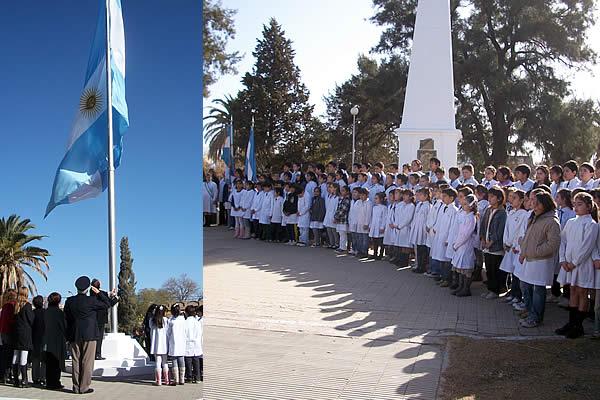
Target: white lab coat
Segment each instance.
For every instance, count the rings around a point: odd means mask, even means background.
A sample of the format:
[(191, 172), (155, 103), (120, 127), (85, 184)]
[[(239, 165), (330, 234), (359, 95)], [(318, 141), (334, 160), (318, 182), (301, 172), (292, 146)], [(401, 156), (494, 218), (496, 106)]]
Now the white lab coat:
[(457, 237), (460, 224), (462, 224), (462, 219), (466, 214), (462, 208), (458, 208), (457, 213), (450, 227), (448, 235), (448, 241), (447, 239), (448, 244), (446, 250), (446, 257), (451, 260), (454, 258), (454, 242)]
[(592, 256), (596, 246), (598, 237), (598, 225), (590, 215), (578, 216), (568, 221), (561, 234), (561, 244), (559, 252), (559, 261), (573, 263), (576, 268), (568, 273), (561, 267), (557, 280), (562, 284), (570, 284), (574, 286), (591, 289), (595, 288), (595, 271)]
[(154, 326), (151, 318), (149, 323), (151, 331), (150, 335), (151, 343), (150, 353), (154, 355), (166, 355), (168, 352), (168, 328), (169, 322), (167, 318), (163, 317), (163, 327)]
[(179, 317), (173, 318), (173, 317), (169, 320), (168, 329), (168, 355), (174, 357), (184, 357), (186, 354), (186, 345), (187, 341), (186, 334), (186, 318), (182, 315), (177, 316)]
[(426, 227), (429, 228), (429, 232), (427, 234), (427, 240), (426, 245), (431, 249), (433, 245), (433, 241), (435, 237), (435, 235), (433, 231), (433, 227), (437, 221), (439, 217), (441, 208), (443, 206), (443, 202), (440, 200), (435, 200), (428, 214), (428, 217), (426, 223)]
[[(384, 236), (384, 242), (383, 240), (384, 245), (389, 246), (395, 246), (397, 238), (397, 230), (395, 229), (395, 219), (396, 213), (395, 215), (396, 208), (400, 206), (400, 203), (392, 202), (388, 207), (386, 221)], [(390, 227), (389, 225), (393, 225), (394, 227)]]
[(380, 233), (380, 230), (384, 230), (386, 224), (388, 207), (382, 204), (378, 204), (373, 207), (372, 212), (372, 216), (370, 228), (369, 233), (369, 237), (374, 238), (383, 238), (385, 233)]
[(273, 192), (269, 191), (264, 193), (264, 197), (263, 197), (259, 214), (259, 223), (264, 225), (268, 225), (271, 221), (271, 217), (273, 209)]
[(209, 213), (216, 213), (216, 204), (213, 203), (217, 200), (218, 194), (218, 187), (216, 183), (212, 181), (207, 182), (203, 182), (203, 211)]
[(360, 208), (362, 205), (362, 203), (360, 199), (356, 200), (352, 200), (351, 202), (351, 206), (349, 211), (348, 220), (348, 231), (354, 233), (358, 232), (358, 216), (360, 212)]
[(336, 229), (337, 225), (334, 221), (335, 212), (336, 212), (339, 200), (339, 198), (337, 195), (327, 194), (327, 197), (325, 197), (325, 201), (326, 211), (325, 218), (323, 222), (324, 227), (328, 228), (332, 228)]
[(518, 255), (514, 253), (513, 249), (518, 245), (518, 237), (523, 230), (522, 227), (526, 221), (529, 214), (525, 209), (516, 210), (512, 209), (508, 214), (506, 221), (503, 237), (503, 244), (508, 247), (510, 247), (510, 251), (506, 251), (500, 266), (500, 269), (508, 273), (513, 273), (515, 268), (515, 256), (518, 263)]
[(428, 202), (419, 202), (416, 207), (413, 219), (411, 225), (410, 242), (412, 246), (423, 245), (427, 245), (427, 237), (426, 226), (429, 215), (431, 208), (431, 203), (427, 201)]
[[(359, 201), (361, 204), (358, 211), (357, 220), (357, 233), (369, 233), (371, 223), (372, 213), (372, 209), (373, 207), (371, 201), (368, 199), (364, 200), (366, 201), (360, 200)], [(364, 230), (364, 226), (368, 226), (368, 228)]]
[(278, 224), (282, 223), (283, 213), (283, 208), (284, 198), (280, 196), (275, 197), (274, 195), (272, 203), (271, 220), (272, 223), (278, 223)]
[(230, 196), (232, 203), (231, 214), (229, 214), (233, 217), (241, 217), (245, 214), (244, 213), (241, 209), (241, 208), (238, 210), (234, 209), (237, 208), (241, 207), (244, 194), (245, 190), (238, 191), (238, 189), (234, 190)]
[(411, 226), (412, 221), (414, 216), (415, 209), (415, 205), (413, 203), (409, 203), (401, 202), (405, 204), (400, 208), (396, 208), (396, 226), (397, 232), (396, 243), (395, 245), (400, 247), (411, 248), (412, 246), (410, 242)]
[(451, 263), (456, 269), (471, 270), (474, 268), (475, 254), (474, 252), (475, 244), (478, 239), (478, 235), (475, 230), (477, 223), (475, 215), (471, 212), (467, 214), (463, 212), (456, 217), (458, 229), (452, 245), (457, 250), (453, 252)]
[(255, 212), (253, 215), (251, 212), (251, 219), (254, 220), (259, 220), (260, 218), (260, 212), (262, 207), (262, 203), (264, 199), (265, 193), (264, 191), (259, 191), (261, 192), (256, 192), (251, 207), (251, 211), (254, 210)]
[(251, 217), (251, 209), (256, 192), (255, 190), (243, 190), (244, 193), (242, 197), (242, 202), (241, 204), (243, 209), (247, 209), (246, 210), (243, 214), (243, 218), (246, 219), (250, 219)]
[(456, 206), (453, 204), (447, 205), (443, 204), (440, 209), (440, 213), (435, 224), (432, 228), (435, 234), (431, 249), (431, 258), (438, 261), (442, 261), (446, 262), (451, 260), (446, 257), (446, 252), (447, 248), (444, 243), (448, 242), (448, 237), (449, 231), (458, 210)]
[(201, 350), (201, 344), (197, 342), (201, 341), (201, 335), (200, 331), (201, 327), (195, 317), (191, 316), (185, 320), (186, 346), (185, 357), (194, 357), (202, 355)]
[(310, 212), (311, 202), (312, 198), (306, 195), (306, 192), (303, 197), (298, 197), (298, 213), (300, 214), (298, 217), (298, 223), (297, 221), (298, 228), (310, 228)]

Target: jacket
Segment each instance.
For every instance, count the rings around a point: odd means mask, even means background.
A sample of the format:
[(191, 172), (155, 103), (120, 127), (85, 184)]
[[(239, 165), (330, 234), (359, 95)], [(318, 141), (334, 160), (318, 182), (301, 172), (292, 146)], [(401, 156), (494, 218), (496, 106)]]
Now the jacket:
[(12, 333), (14, 324), (14, 312), (15, 310), (14, 306), (14, 302), (8, 302), (2, 307), (2, 311), (0, 315), (0, 333), (8, 334)]
[(32, 351), (33, 349), (32, 330), (35, 317), (31, 303), (27, 302), (21, 307), (19, 313), (15, 317), (15, 325), (16, 343), (15, 350), (28, 351)]
[(348, 216), (351, 204), (350, 196), (347, 196), (340, 199), (339, 203), (334, 216), (334, 222), (337, 222), (339, 224), (348, 224)]
[(561, 238), (561, 233), (560, 224), (555, 210), (552, 210), (538, 216), (533, 213), (527, 222), (527, 228), (520, 244), (521, 252), (527, 261), (533, 261), (547, 259), (553, 257), (560, 248)]
[(49, 305), (44, 314), (45, 316), (45, 328), (44, 343), (46, 347), (45, 351), (52, 354), (59, 362), (61, 370), (65, 372), (65, 361), (67, 354), (67, 350), (65, 337), (66, 333), (66, 325), (65, 316), (62, 310), (57, 306)]
[[(503, 243), (504, 232), (507, 216), (506, 210), (503, 208), (498, 210), (493, 214), (491, 222), (489, 225), (489, 240), (493, 242), (491, 246), (488, 250), (491, 252), (498, 252), (504, 250)], [(494, 209), (490, 208), (487, 209), (480, 225), (480, 231), (479, 233), (480, 239), (486, 240), (488, 227), (488, 223), (490, 216)]]
[(289, 215), (296, 214), (298, 210), (298, 198), (296, 194), (294, 193), (288, 193), (287, 198), (284, 203), (283, 206), (283, 212)]
[[(97, 312), (97, 320), (99, 329), (103, 329), (108, 322), (108, 309), (104, 309)], [(111, 298), (106, 291), (101, 290), (99, 294), (96, 294), (93, 292), (90, 293), (90, 297), (105, 296), (109, 300), (111, 307), (118, 303), (119, 300), (115, 297)]]
[(67, 324), (67, 333), (66, 338), (68, 342), (93, 341), (98, 339), (98, 333), (97, 312), (104, 309), (105, 310), (110, 307), (110, 302), (107, 296), (87, 296), (83, 294), (69, 297), (65, 302), (64, 311)]
[(313, 197), (312, 201), (311, 210), (311, 221), (323, 222), (325, 215), (326, 211), (325, 206), (325, 201), (323, 197), (319, 196), (317, 197)]
[(42, 308), (37, 308), (33, 311), (34, 315), (34, 319), (32, 328), (33, 338), (33, 347), (34, 353), (39, 354), (42, 352), (45, 332), (45, 314), (46, 310)]

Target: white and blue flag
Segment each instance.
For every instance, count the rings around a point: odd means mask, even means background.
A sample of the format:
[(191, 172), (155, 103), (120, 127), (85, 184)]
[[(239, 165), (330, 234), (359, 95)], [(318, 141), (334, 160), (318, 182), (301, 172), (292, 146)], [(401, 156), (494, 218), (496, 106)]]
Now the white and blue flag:
[(227, 128), (227, 136), (223, 145), (221, 158), (226, 165), (225, 172), (225, 179), (226, 183), (230, 184), (234, 174), (233, 147), (233, 126), (228, 123)]
[(254, 121), (253, 119), (250, 131), (250, 135), (247, 147), (246, 154), (246, 161), (245, 168), (248, 180), (253, 181), (257, 180), (256, 161), (255, 153), (254, 134)]
[[(99, 16), (88, 64), (84, 86), (68, 142), (65, 155), (56, 172), (51, 197), (46, 210), (45, 217), (57, 206), (99, 196), (107, 187), (108, 181), (107, 177), (108, 163), (106, 59), (106, 0), (100, 0)], [(129, 125), (127, 104), (125, 98), (125, 47), (123, 22), (120, 0), (109, 0), (110, 17), (109, 22), (112, 94), (112, 113), (114, 164), (115, 168), (119, 166), (123, 145), (122, 138)]]

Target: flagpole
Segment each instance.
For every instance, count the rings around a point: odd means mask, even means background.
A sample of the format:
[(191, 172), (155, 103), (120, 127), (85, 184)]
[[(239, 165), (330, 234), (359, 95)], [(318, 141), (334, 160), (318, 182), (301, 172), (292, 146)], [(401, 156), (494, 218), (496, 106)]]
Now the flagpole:
[[(107, 99), (107, 125), (108, 147), (108, 230), (109, 252), (109, 290), (116, 288), (116, 234), (115, 211), (114, 178), (114, 163), (112, 113), (112, 88), (111, 65), (110, 42), (110, 0), (106, 0), (106, 67)], [(110, 333), (117, 333), (118, 322), (117, 319), (117, 305), (110, 308)]]

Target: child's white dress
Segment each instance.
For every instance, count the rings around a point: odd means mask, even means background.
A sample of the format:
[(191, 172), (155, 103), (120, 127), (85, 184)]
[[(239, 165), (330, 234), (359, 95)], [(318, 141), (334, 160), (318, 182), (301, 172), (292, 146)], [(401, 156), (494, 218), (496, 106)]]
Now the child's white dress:
[(396, 208), (396, 230), (397, 228), (396, 244), (394, 245), (401, 247), (408, 248), (412, 247), (410, 242), (411, 224), (414, 216), (415, 206), (413, 203), (409, 203), (401, 202), (405, 204), (400, 208)]
[(592, 257), (594, 251), (597, 243), (598, 233), (598, 225), (589, 214), (584, 216), (578, 216), (568, 221), (561, 234), (561, 244), (559, 252), (560, 256), (560, 262), (569, 262), (574, 264), (576, 268), (568, 273), (562, 267), (556, 280), (562, 284), (568, 284), (579, 287), (593, 289), (595, 288), (595, 270)]
[(378, 204), (373, 207), (371, 223), (369, 233), (369, 237), (374, 238), (380, 238), (384, 237), (384, 233), (380, 233), (380, 230), (384, 230), (386, 225), (387, 217), (387, 212), (388, 210), (386, 206), (382, 204)]
[(453, 252), (453, 256), (451, 262), (452, 266), (461, 270), (470, 270), (474, 269), (475, 255), (474, 250), (478, 235), (476, 231), (475, 232), (477, 223), (475, 215), (470, 211), (468, 214), (464, 213), (457, 215), (456, 219), (458, 227), (456, 237), (453, 242), (453, 247), (457, 249)]
[(431, 206), (430, 202), (426, 201), (427, 202), (419, 202), (416, 207), (411, 227), (410, 240), (411, 246), (426, 245), (427, 241), (427, 237), (426, 226), (430, 211), (431, 211)]

